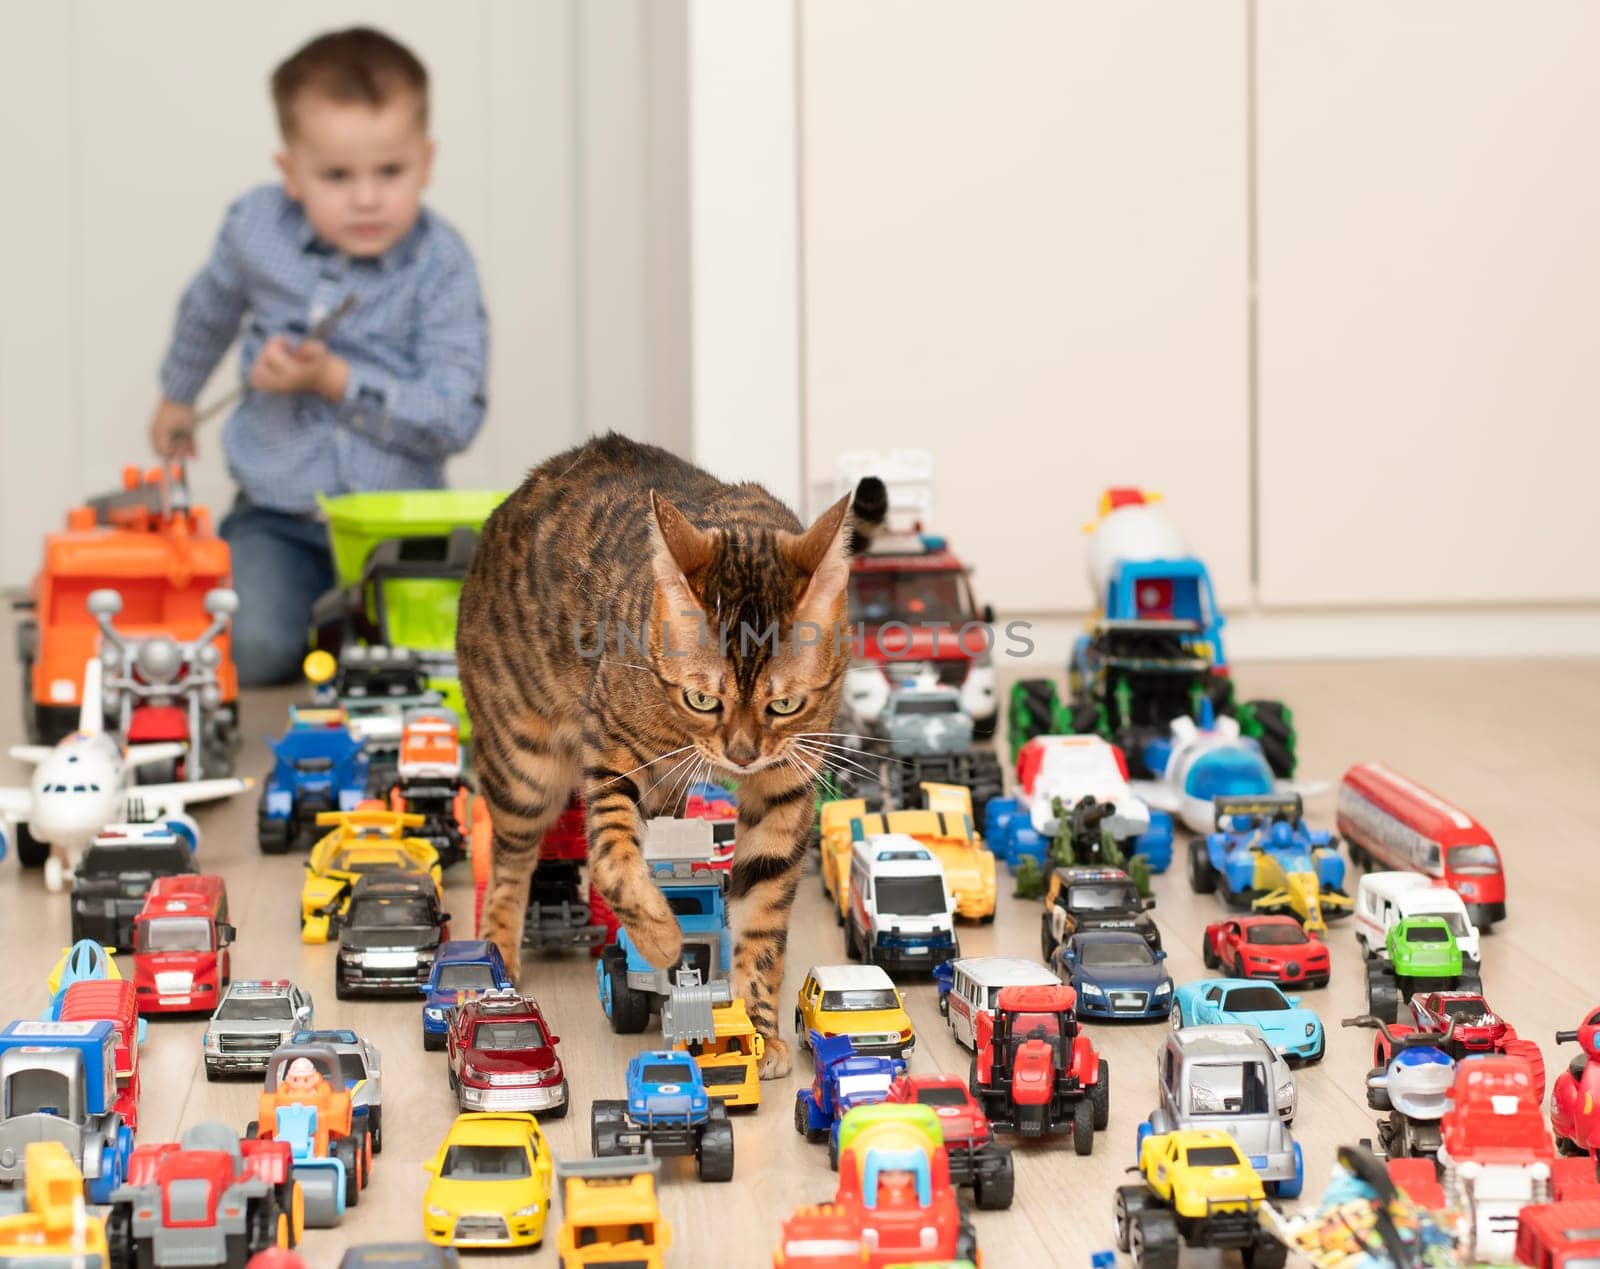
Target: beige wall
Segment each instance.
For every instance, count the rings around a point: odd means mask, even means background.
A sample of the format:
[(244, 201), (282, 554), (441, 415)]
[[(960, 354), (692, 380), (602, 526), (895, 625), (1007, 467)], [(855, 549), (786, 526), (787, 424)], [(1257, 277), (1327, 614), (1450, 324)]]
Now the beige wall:
[[(114, 486), (123, 463), (150, 461), (144, 430), (156, 395), (155, 375), (179, 292), (203, 260), (229, 200), (270, 175), (276, 140), (264, 83), (274, 63), (314, 33), (359, 21), (380, 24), (411, 44), (431, 68), (439, 156), (430, 201), (463, 232), (477, 256), (492, 320), (491, 416), (474, 448), (451, 465), (456, 486), (509, 486), (538, 459), (587, 433), (612, 428), (682, 447), (689, 436), (686, 126), (683, 87), (685, 0), (480, 0), (449, 5), (410, 0), (241, 6), (176, 0), (158, 6), (9, 0), (0, 6), (0, 158), (8, 177), (0, 240), (0, 586), (24, 582), (38, 562), (38, 535), (83, 496)], [(193, 476), (200, 494), (219, 510), (232, 496), (213, 432)], [(238, 372), (230, 354), (201, 401), (226, 390)]]
[[(1107, 483), (1161, 487), (1196, 549), (1212, 566), (1223, 603), (1242, 617), (1310, 607), (1366, 610), (1409, 649), (1507, 648), (1484, 606), (1600, 600), (1599, 508), (1592, 491), (1600, 474), (1600, 178), (1591, 159), (1600, 136), (1600, 7), (1576, 1), (1529, 7), (1499, 3), (1207, 4), (1016, 0), (982, 7), (954, 0), (804, 0), (801, 29), (807, 457), (814, 489), (842, 448), (923, 445), (939, 456), (939, 519), (998, 606), (1039, 613), (1088, 607), (1079, 527)], [(1259, 417), (1252, 427), (1251, 228), (1259, 235)], [(1397, 604), (1461, 611), (1444, 628), (1397, 624)], [(1351, 631), (1325, 623), (1321, 644), (1296, 624), (1294, 646), (1328, 653), (1349, 645)], [(1257, 96), (1258, 160), (1248, 163), (1252, 91)], [(1573, 628), (1551, 624), (1549, 647), (1571, 650)], [(1469, 617), (1482, 639), (1454, 641)]]

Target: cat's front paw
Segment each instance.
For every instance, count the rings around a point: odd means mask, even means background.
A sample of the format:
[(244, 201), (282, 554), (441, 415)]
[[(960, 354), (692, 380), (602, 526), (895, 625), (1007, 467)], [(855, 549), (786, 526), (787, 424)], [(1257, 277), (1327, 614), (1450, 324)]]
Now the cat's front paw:
[(660, 970), (670, 969), (677, 964), (682, 952), (682, 929), (664, 901), (656, 905), (660, 912), (646, 909), (634, 923), (628, 925), (628, 933), (635, 946), (650, 964)]
[(790, 1045), (788, 1041), (776, 1036), (764, 1037), (764, 1056), (759, 1065), (759, 1077), (763, 1080), (784, 1078), (790, 1074), (792, 1066)]

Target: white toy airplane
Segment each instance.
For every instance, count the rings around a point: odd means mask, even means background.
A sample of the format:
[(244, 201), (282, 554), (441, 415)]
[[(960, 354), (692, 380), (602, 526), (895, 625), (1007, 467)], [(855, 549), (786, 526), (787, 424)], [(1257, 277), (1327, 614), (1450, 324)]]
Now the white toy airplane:
[(1241, 736), (1238, 721), (1225, 715), (1209, 720), (1210, 726), (1203, 728), (1187, 716), (1172, 721), (1170, 741), (1148, 746), (1144, 758), (1153, 769), (1166, 753), (1158, 781), (1130, 781), (1130, 788), (1150, 806), (1175, 813), (1190, 830), (1203, 835), (1216, 830), (1213, 800), (1218, 797), (1242, 797), (1294, 791), (1306, 796), (1326, 791), (1327, 783), (1278, 781), (1256, 745)]
[(193, 846), (198, 844), (198, 826), (184, 811), (188, 803), (225, 797), (252, 787), (250, 778), (222, 778), (144, 786), (133, 786), (132, 775), (136, 767), (181, 756), (186, 746), (171, 742), (123, 746), (104, 731), (102, 705), (102, 665), (97, 657), (86, 662), (79, 730), (52, 746), (12, 746), (10, 757), (36, 767), (29, 788), (0, 788), (0, 845), (17, 842), (19, 856), (35, 852), (39, 845), (48, 845), (51, 854), (44, 860), (46, 889), (60, 891), (86, 845), (108, 824), (129, 820), (164, 820)]

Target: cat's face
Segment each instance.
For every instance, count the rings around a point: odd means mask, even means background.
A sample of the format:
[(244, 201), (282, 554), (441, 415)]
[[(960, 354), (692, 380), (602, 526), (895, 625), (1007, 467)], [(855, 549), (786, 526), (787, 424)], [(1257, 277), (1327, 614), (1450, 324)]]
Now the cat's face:
[(653, 497), (656, 594), (650, 639), (651, 660), (669, 708), (701, 756), (736, 777), (785, 762), (807, 771), (820, 768), (849, 656), (850, 632), (845, 622), (848, 569), (845, 552), (848, 497), (834, 506), (801, 535), (775, 530), (702, 531), (691, 524), (668, 501)]

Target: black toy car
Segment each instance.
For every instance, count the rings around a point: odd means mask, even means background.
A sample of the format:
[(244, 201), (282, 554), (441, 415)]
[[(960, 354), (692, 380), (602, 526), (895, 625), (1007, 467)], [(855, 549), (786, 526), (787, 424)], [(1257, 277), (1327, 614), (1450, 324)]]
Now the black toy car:
[(111, 825), (91, 842), (75, 870), (71, 914), (71, 941), (90, 939), (99, 945), (132, 950), (134, 917), (142, 910), (147, 892), (157, 877), (197, 872), (187, 840), (163, 825)]
[(1082, 930), (1124, 930), (1141, 935), (1153, 951), (1161, 950), (1161, 934), (1147, 911), (1155, 906), (1155, 898), (1142, 898), (1130, 876), (1120, 869), (1103, 867), (1058, 867), (1053, 870), (1047, 888), (1041, 926), (1042, 959), (1048, 964), (1061, 944)]
[(336, 996), (341, 999), (360, 994), (419, 996), (428, 981), (439, 945), (448, 938), (449, 913), (443, 911), (437, 886), (427, 875), (398, 872), (382, 872), (359, 877), (344, 914), (337, 919), (340, 942), (336, 967)]

